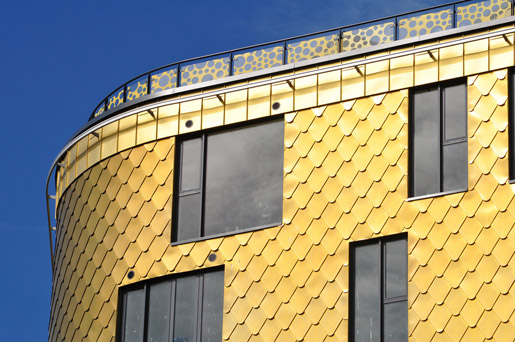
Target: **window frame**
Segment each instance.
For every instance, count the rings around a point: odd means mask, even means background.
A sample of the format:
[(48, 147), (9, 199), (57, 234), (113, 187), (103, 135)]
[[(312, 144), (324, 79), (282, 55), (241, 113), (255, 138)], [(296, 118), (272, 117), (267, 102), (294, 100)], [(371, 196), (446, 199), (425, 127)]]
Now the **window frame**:
[[(406, 253), (405, 257), (406, 275), (408, 274), (408, 235), (405, 231), (404, 233), (396, 234), (375, 238), (351, 242), (349, 244), (349, 326), (348, 333), (349, 341), (355, 341), (355, 302), (354, 298), (356, 275), (356, 262), (355, 253), (356, 247), (378, 244), (380, 256), (380, 282), (378, 290), (380, 299), (378, 305), (380, 308), (380, 329), (379, 333), (380, 341), (384, 341), (384, 335), (385, 317), (384, 310), (385, 304), (406, 302), (406, 311), (408, 311), (408, 280), (406, 276), (406, 295), (387, 298), (386, 291), (386, 243), (393, 241), (405, 241), (406, 245)], [(406, 329), (409, 323), (406, 322)]]
[[(147, 335), (149, 327), (149, 313), (150, 289), (151, 285), (161, 283), (170, 282), (171, 292), (170, 298), (169, 339), (173, 339), (174, 330), (175, 300), (177, 295), (176, 290), (177, 279), (193, 276), (198, 276), (197, 281), (198, 286), (196, 311), (197, 315), (196, 319), (195, 340), (200, 342), (202, 334), (202, 322), (203, 302), (205, 282), (204, 281), (204, 275), (210, 273), (221, 272), (225, 275), (224, 265), (205, 269), (188, 272), (162, 277), (154, 278), (119, 287), (118, 290), (118, 297), (115, 342), (124, 342), (124, 335), (126, 324), (126, 313), (124, 309), (126, 305), (126, 294), (131, 291), (139, 289), (143, 290), (144, 301), (143, 316), (143, 342), (147, 342)], [(222, 301), (222, 309), (220, 313), (222, 317), (222, 330), (223, 328), (223, 296)], [(221, 285), (224, 290), (225, 287), (225, 280)]]
[[(467, 172), (466, 176), (467, 182), (466, 187), (443, 191), (444, 181), (443, 150), (445, 146), (450, 146), (462, 143), (466, 143), (467, 149), (467, 161), (468, 159), (468, 90), (466, 77), (415, 87), (409, 90), (409, 96), (408, 146), (408, 196), (407, 201), (411, 201), (428, 198), (441, 196), (468, 191), (468, 161), (467, 164)], [(420, 195), (415, 195), (415, 186), (416, 182), (414, 174), (415, 168), (415, 114), (415, 103), (414, 98), (416, 92), (433, 89), (436, 89), (438, 93), (439, 125), (438, 130), (438, 138), (439, 142), (438, 151), (438, 167), (439, 171), (438, 175), (439, 191), (432, 193)], [(465, 137), (450, 139), (445, 139), (446, 121), (445, 102), (444, 89), (449, 87), (461, 85), (465, 88), (464, 108), (465, 110)]]
[(508, 142), (509, 146), (508, 150), (509, 172), (509, 183), (511, 184), (515, 183), (515, 126), (515, 86), (515, 68), (509, 68), (508, 71), (508, 100), (507, 98), (508, 106), (508, 134), (509, 140)]
[[(283, 224), (284, 180), (284, 115), (273, 115), (275, 116), (255, 119), (238, 123), (223, 126), (194, 132), (181, 135), (176, 137), (175, 150), (174, 175), (172, 213), (172, 223), (171, 244), (172, 246), (209, 239), (223, 237), (246, 232), (279, 226)], [(280, 120), (283, 126), (283, 143), (282, 141), (283, 157), (281, 164), (282, 177), (281, 205), (280, 209), (281, 213), (281, 219), (277, 222), (240, 229), (230, 231), (222, 233), (207, 235), (204, 232), (205, 227), (206, 179), (206, 164), (208, 155), (207, 150), (207, 138), (208, 136), (259, 125), (268, 123)], [(182, 142), (195, 139), (197, 138), (201, 139), (200, 185), (198, 189), (182, 191), (180, 190), (182, 179), (181, 165), (183, 159)], [(200, 202), (200, 219), (199, 236), (194, 238), (178, 240), (179, 212), (179, 198), (185, 196), (198, 193), (201, 195)]]

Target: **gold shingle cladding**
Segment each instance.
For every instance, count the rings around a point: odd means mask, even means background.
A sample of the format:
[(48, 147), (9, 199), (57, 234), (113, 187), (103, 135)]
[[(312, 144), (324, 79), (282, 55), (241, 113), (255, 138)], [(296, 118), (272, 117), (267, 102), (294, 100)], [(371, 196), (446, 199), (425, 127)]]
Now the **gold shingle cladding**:
[[(168, 116), (169, 134), (159, 135), (160, 120), (135, 119), (131, 122), (117, 122), (104, 153), (79, 164), (83, 154), (102, 150), (102, 142), (76, 146), (73, 168), (61, 168), (58, 178), (61, 194), (57, 209), (57, 231), (50, 330), (50, 341), (114, 341), (119, 287), (146, 279), (221, 265), (225, 266), (223, 322), (223, 341), (346, 341), (348, 337), (349, 263), (349, 242), (403, 232), (408, 234), (408, 328), (411, 341), (512, 341), (515, 334), (515, 228), (515, 187), (508, 183), (508, 66), (513, 66), (513, 36), (463, 44), (366, 66), (360, 73), (356, 69), (339, 71), (332, 82), (320, 83), (327, 75), (295, 82), (295, 93), (287, 84), (275, 101), (293, 101), (285, 113), (283, 225), (275, 227), (171, 246), (171, 233), (173, 177), (175, 138), (186, 119), (194, 119), (196, 130), (203, 129), (208, 117), (222, 116), (217, 126), (252, 119), (250, 93), (226, 95), (222, 112), (205, 112), (205, 106), (191, 104), (191, 111)], [(408, 201), (408, 129), (409, 87), (463, 76), (467, 78), (468, 106), (468, 191), (444, 196)], [(138, 133), (140, 122), (146, 123), (152, 133)], [(266, 109), (274, 95), (263, 89)], [(321, 104), (321, 91), (332, 98)], [(103, 139), (110, 136), (103, 133), (87, 139)], [(215, 263), (207, 260), (210, 253), (218, 255)], [(129, 280), (126, 273), (135, 271), (135, 277)], [(67, 179), (68, 170), (74, 170), (74, 176)]]

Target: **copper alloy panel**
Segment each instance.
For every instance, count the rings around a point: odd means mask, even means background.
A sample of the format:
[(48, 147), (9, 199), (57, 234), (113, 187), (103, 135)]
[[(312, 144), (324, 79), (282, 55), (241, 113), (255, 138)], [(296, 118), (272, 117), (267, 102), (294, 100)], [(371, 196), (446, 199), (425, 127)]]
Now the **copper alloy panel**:
[[(284, 207), (283, 226), (170, 247), (173, 138), (145, 144), (118, 154), (89, 169), (68, 189), (58, 211), (59, 221), (51, 328), (51, 340), (109, 340), (114, 335), (118, 286), (166, 274), (225, 264), (224, 323), (224, 340), (241, 341), (260, 339), (267, 341), (292, 340), (346, 340), (348, 312), (348, 242), (408, 231), (409, 261), (409, 334), (414, 341), (440, 340), (465, 341), (489, 339), (505, 340), (514, 334), (512, 315), (515, 308), (512, 286), (514, 279), (513, 188), (508, 183), (507, 145), (507, 70), (468, 77), (469, 192), (407, 202), (407, 91), (398, 91), (290, 113), (285, 116)], [(206, 259), (210, 253), (217, 253), (218, 260), (213, 264)], [(135, 278), (129, 281), (126, 276), (128, 270), (135, 270)]]
[[(225, 341), (346, 341), (348, 325), (348, 242), (403, 232), (408, 232), (408, 278), (409, 332), (411, 341), (466, 341), (489, 340), (509, 341), (514, 335), (515, 224), (514, 189), (508, 182), (508, 67), (513, 64), (513, 34), (362, 65), (348, 70), (328, 72), (295, 80), (293, 89), (286, 82), (225, 94), (223, 99), (209, 98), (159, 108), (156, 119), (146, 112), (116, 122), (85, 138), (66, 157), (66, 168), (59, 168), (57, 182), (60, 198), (56, 211), (57, 230), (50, 330), (50, 341), (114, 341), (118, 287), (158, 276), (225, 264), (223, 335)], [(175, 135), (281, 113), (285, 113), (283, 225), (276, 227), (174, 246), (170, 245)], [(468, 191), (445, 196), (408, 201), (408, 87), (466, 76), (468, 87)], [(272, 111), (271, 102), (280, 101), (280, 111)], [(207, 259), (211, 253), (218, 255), (214, 263)], [(135, 271), (134, 279), (127, 279), (128, 270)], [(194, 126), (185, 129), (185, 121), (192, 120)]]

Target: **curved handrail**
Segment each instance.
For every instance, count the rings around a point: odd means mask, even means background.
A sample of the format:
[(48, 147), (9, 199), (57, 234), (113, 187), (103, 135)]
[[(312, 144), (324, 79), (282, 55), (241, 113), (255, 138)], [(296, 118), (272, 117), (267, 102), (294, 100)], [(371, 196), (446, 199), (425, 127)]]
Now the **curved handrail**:
[[(514, 0), (461, 0), (450, 3), (367, 21), (359, 23), (274, 41), (183, 60), (157, 68), (139, 75), (124, 83), (106, 96), (93, 111), (88, 120), (90, 120), (119, 105), (148, 94), (152, 94), (164, 90), (176, 88), (189, 84), (202, 83), (200, 75), (204, 72), (196, 66), (206, 67), (209, 63), (219, 64), (220, 70), (214, 67), (210, 69), (211, 72), (216, 71), (216, 75), (203, 74), (209, 79), (226, 77), (267, 68), (271, 66), (288, 64), (292, 62), (318, 57), (321, 55), (305, 56), (295, 59), (292, 46), (306, 41), (298, 42), (305, 38), (311, 38), (311, 42), (325, 34), (332, 34), (335, 41), (330, 49), (326, 49), (328, 53), (322, 53), (323, 56), (342, 52), (342, 41), (344, 33), (372, 28), (385, 23), (394, 26), (383, 27), (383, 36), (388, 29), (388, 39), (399, 40), (406, 38), (401, 31), (401, 20), (416, 19), (418, 15), (431, 14), (426, 12), (437, 10), (449, 10), (451, 15), (447, 18), (449, 26), (443, 29), (449, 29), (467, 25), (472, 22), (458, 22), (458, 12), (461, 4), (472, 5), (477, 3), (491, 5), (499, 4), (501, 9), (507, 11), (508, 9), (502, 8), (502, 4), (509, 4), (509, 15), (513, 15)], [(274, 56), (273, 61), (261, 67), (257, 66), (249, 67), (250, 61), (245, 67), (250, 70), (239, 69), (235, 62), (238, 58), (252, 55), (252, 53), (261, 54), (269, 53)], [(363, 45), (375, 45), (383, 43), (376, 36), (363, 43)], [(190, 73), (198, 73), (191, 79), (186, 80)], [(164, 86), (157, 84), (164, 78), (166, 82)], [(164, 77), (158, 78), (162, 73)]]

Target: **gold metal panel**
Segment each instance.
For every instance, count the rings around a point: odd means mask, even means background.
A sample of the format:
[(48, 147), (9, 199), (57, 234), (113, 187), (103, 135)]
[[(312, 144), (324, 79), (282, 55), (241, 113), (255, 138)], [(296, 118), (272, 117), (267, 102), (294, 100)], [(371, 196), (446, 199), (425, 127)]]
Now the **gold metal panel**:
[(281, 305), (281, 301), (278, 298), (276, 293), (274, 292), (269, 292), (266, 296), (261, 303), (261, 308), (265, 314), (268, 319), (270, 319), (274, 318), (280, 305)]
[(496, 286), (501, 293), (504, 294), (508, 293), (508, 292), (512, 285), (515, 280), (515, 272), (509, 267), (500, 267), (497, 272), (493, 279), (493, 281)]
[(427, 84), (438, 81), (438, 70), (439, 50), (431, 50), (429, 51), (415, 54), (415, 62), (414, 73), (415, 85)]
[(354, 68), (342, 69), (342, 73), (341, 77), (342, 81), (341, 92), (341, 97), (342, 101), (355, 98), (360, 97), (365, 95), (365, 65), (361, 66), (357, 66)]
[(342, 320), (341, 316), (337, 310), (333, 309), (328, 309), (324, 314), (320, 322), (322, 327), (326, 332), (329, 335), (334, 335), (338, 327), (341, 324)]
[(76, 161), (77, 169), (76, 167), (77, 176), (81, 174), (86, 170), (87, 166), (87, 159), (88, 139), (89, 141), (88, 136), (86, 136), (77, 143), (77, 154)]
[(438, 305), (436, 306), (435, 306), (429, 317), (429, 320), (436, 330), (438, 332), (443, 332), (445, 327), (452, 316), (451, 312), (443, 305)]
[[(291, 187), (285, 182), (285, 225), (244, 234), (219, 238), (182, 247), (170, 247), (171, 195), (173, 159), (173, 138), (138, 147), (97, 164), (76, 179), (65, 192), (58, 208), (59, 224), (78, 231), (85, 228), (84, 234), (58, 234), (57, 288), (74, 287), (64, 300), (67, 308), (72, 294), (84, 293), (79, 312), (69, 314), (89, 322), (99, 315), (98, 336), (113, 336), (101, 330), (107, 323), (111, 329), (117, 293), (113, 285), (137, 281), (146, 275), (150, 278), (173, 272), (185, 272), (204, 266), (206, 255), (215, 250), (226, 269), (225, 309), (231, 310), (241, 298), (246, 298), (249, 315), (234, 315), (232, 311), (224, 316), (224, 333), (227, 338), (309, 338), (317, 331), (337, 340), (346, 329), (348, 290), (348, 265), (348, 238), (359, 239), (408, 231), (410, 324), (411, 339), (432, 335), (436, 341), (447, 336), (451, 340), (490, 336), (499, 320), (509, 321), (514, 307), (509, 298), (499, 297), (499, 292), (510, 296), (514, 279), (512, 226), (515, 222), (512, 185), (498, 185), (507, 175), (506, 143), (507, 111), (497, 113), (489, 107), (506, 106), (507, 88), (506, 73), (497, 72), (469, 78), (469, 96), (478, 98), (473, 104), (477, 123), (469, 138), (470, 164), (469, 178), (474, 178), (469, 192), (420, 201), (404, 202), (407, 195), (407, 92), (398, 92), (309, 109), (286, 116), (286, 130), (290, 136), (285, 153), (285, 168)], [(470, 311), (468, 298), (479, 303), (479, 308), (495, 313), (480, 316), (472, 333), (462, 312)], [(296, 322), (304, 316), (311, 321), (307, 310), (315, 299), (321, 303), (322, 312), (318, 324), (300, 329)], [(283, 300), (296, 313), (287, 326), (288, 335), (281, 335), (276, 315)], [(130, 281), (125, 277), (131, 264), (137, 275)], [(84, 337), (88, 329), (78, 325), (77, 333)], [(84, 252), (92, 262), (74, 252), (74, 248)], [(69, 317), (54, 309), (52, 316)], [(109, 300), (109, 306), (98, 306), (98, 300), (103, 303)], [(137, 219), (128, 222), (131, 215), (137, 215)], [(53, 300), (59, 307), (63, 300)], [(93, 281), (93, 290), (86, 285)]]
[(202, 125), (201, 121), (202, 119), (201, 113), (202, 101), (202, 99), (194, 100), (180, 103), (179, 129), (179, 134), (200, 130)]
[(283, 303), (287, 303), (290, 299), (297, 286), (296, 285), (291, 278), (292, 277), (283, 277), (281, 281), (279, 283), (275, 290), (279, 298)]
[(464, 44), (464, 54), (465, 68), (464, 66), (465, 75), (470, 75), (475, 73), (479, 73), (488, 70), (489, 64), (489, 58), (488, 47), (489, 43), (488, 39), (484, 39), (475, 41)]
[(202, 128), (204, 129), (223, 125), (224, 119), (224, 106), (225, 96), (221, 95), (220, 97), (215, 96), (209, 97), (204, 98), (202, 104)]
[(513, 34), (508, 34), (501, 36), (490, 38), (489, 56), (490, 66), (490, 70), (498, 69), (506, 67), (511, 67), (514, 63), (514, 53), (513, 48), (514, 38)]
[(389, 87), (389, 59), (384, 61), (376, 62), (366, 64), (365, 69), (365, 90), (366, 95), (376, 94), (388, 91)]
[(464, 65), (464, 48), (463, 44), (462, 44), (441, 48), (439, 51), (439, 79), (440, 81), (459, 77), (463, 77)]
[(447, 335), (451, 338), (451, 341), (460, 341), (462, 337), (465, 333), (468, 327), (466, 322), (459, 316), (455, 316), (450, 319), (445, 331)]
[(178, 124), (179, 104), (172, 104), (174, 105), (163, 106), (158, 109), (157, 139), (159, 139), (170, 136), (176, 135), (178, 132)]
[(508, 323), (501, 323), (497, 329), (494, 335), (494, 339), (497, 341), (509, 342), (512, 335), (513, 337), (515, 333), (515, 328), (513, 324), (510, 322)]
[(431, 341), (433, 340), (433, 336), (435, 333), (435, 329), (431, 323), (430, 321), (420, 321), (413, 332), (412, 336), (413, 336), (415, 340), (420, 341)]
[[(291, 86), (286, 82), (282, 82), (278, 83), (272, 84), (272, 93), (271, 97), (272, 109), (272, 115), (277, 114), (285, 113), (293, 110), (293, 92)], [(275, 103), (279, 103), (279, 107), (274, 106)]]
[(276, 319), (278, 324), (283, 330), (288, 328), (296, 314), (296, 313), (292, 306), (288, 303), (282, 303), (275, 315), (273, 319)]
[(311, 326), (311, 323), (305, 315), (300, 314), (296, 316), (290, 326), (290, 328), (293, 334), (298, 341), (300, 341), (304, 338), (308, 331)]
[(310, 76), (296, 79), (294, 83), (294, 88), (295, 90), (294, 94), (294, 98), (295, 110), (303, 108), (311, 107), (316, 106), (317, 102), (317, 75), (312, 75), (314, 76)]
[(465, 305), (462, 311), (461, 310), (461, 315), (462, 317), (469, 326), (475, 326), (483, 312), (483, 309), (480, 304), (478, 300), (470, 300), (465, 303)]
[(480, 288), (483, 283), (480, 277), (477, 273), (478, 272), (468, 272), (460, 284), (460, 288), (462, 289), (464, 293), (469, 299), (473, 299), (477, 297), (476, 296)]
[(247, 120), (247, 106), (248, 90), (243, 90), (234, 92), (227, 93), (225, 99), (225, 123), (228, 124)]
[(266, 317), (261, 310), (255, 309), (250, 312), (250, 313), (245, 321), (248, 326), (249, 329), (253, 335), (258, 335), (259, 331), (265, 322), (266, 321)]
[(414, 59), (414, 55), (410, 55), (406, 56), (400, 57), (390, 59), (390, 73), (389, 71), (390, 78), (389, 82), (390, 86), (390, 90), (395, 90), (409, 87), (413, 86), (414, 78), (413, 73)]
[(271, 104), (270, 100), (271, 92), (271, 87), (269, 84), (264, 86), (255, 87), (249, 89), (248, 94), (248, 118), (249, 120), (257, 118), (269, 116), (271, 113)]
[(508, 294), (503, 294), (499, 296), (499, 297), (493, 308), (495, 313), (498, 315), (502, 322), (507, 322), (512, 316), (515, 306), (515, 300), (512, 295)]
[(118, 145), (118, 151), (124, 150), (134, 146), (136, 141), (136, 122), (137, 116), (133, 115), (135, 116), (130, 116), (120, 120), (119, 122)]
[(488, 338), (492, 338), (494, 333), (496, 330), (500, 322), (499, 317), (492, 311), (485, 311), (482, 316), (477, 325), (480, 331), (484, 337)]
[(137, 114), (137, 129), (136, 136), (137, 138), (136, 143), (137, 145), (156, 140), (157, 134), (157, 118), (156, 114), (151, 115), (151, 114), (147, 112)]
[(318, 74), (318, 105), (326, 104), (339, 101), (341, 96), (341, 71), (333, 71), (320, 74)]

